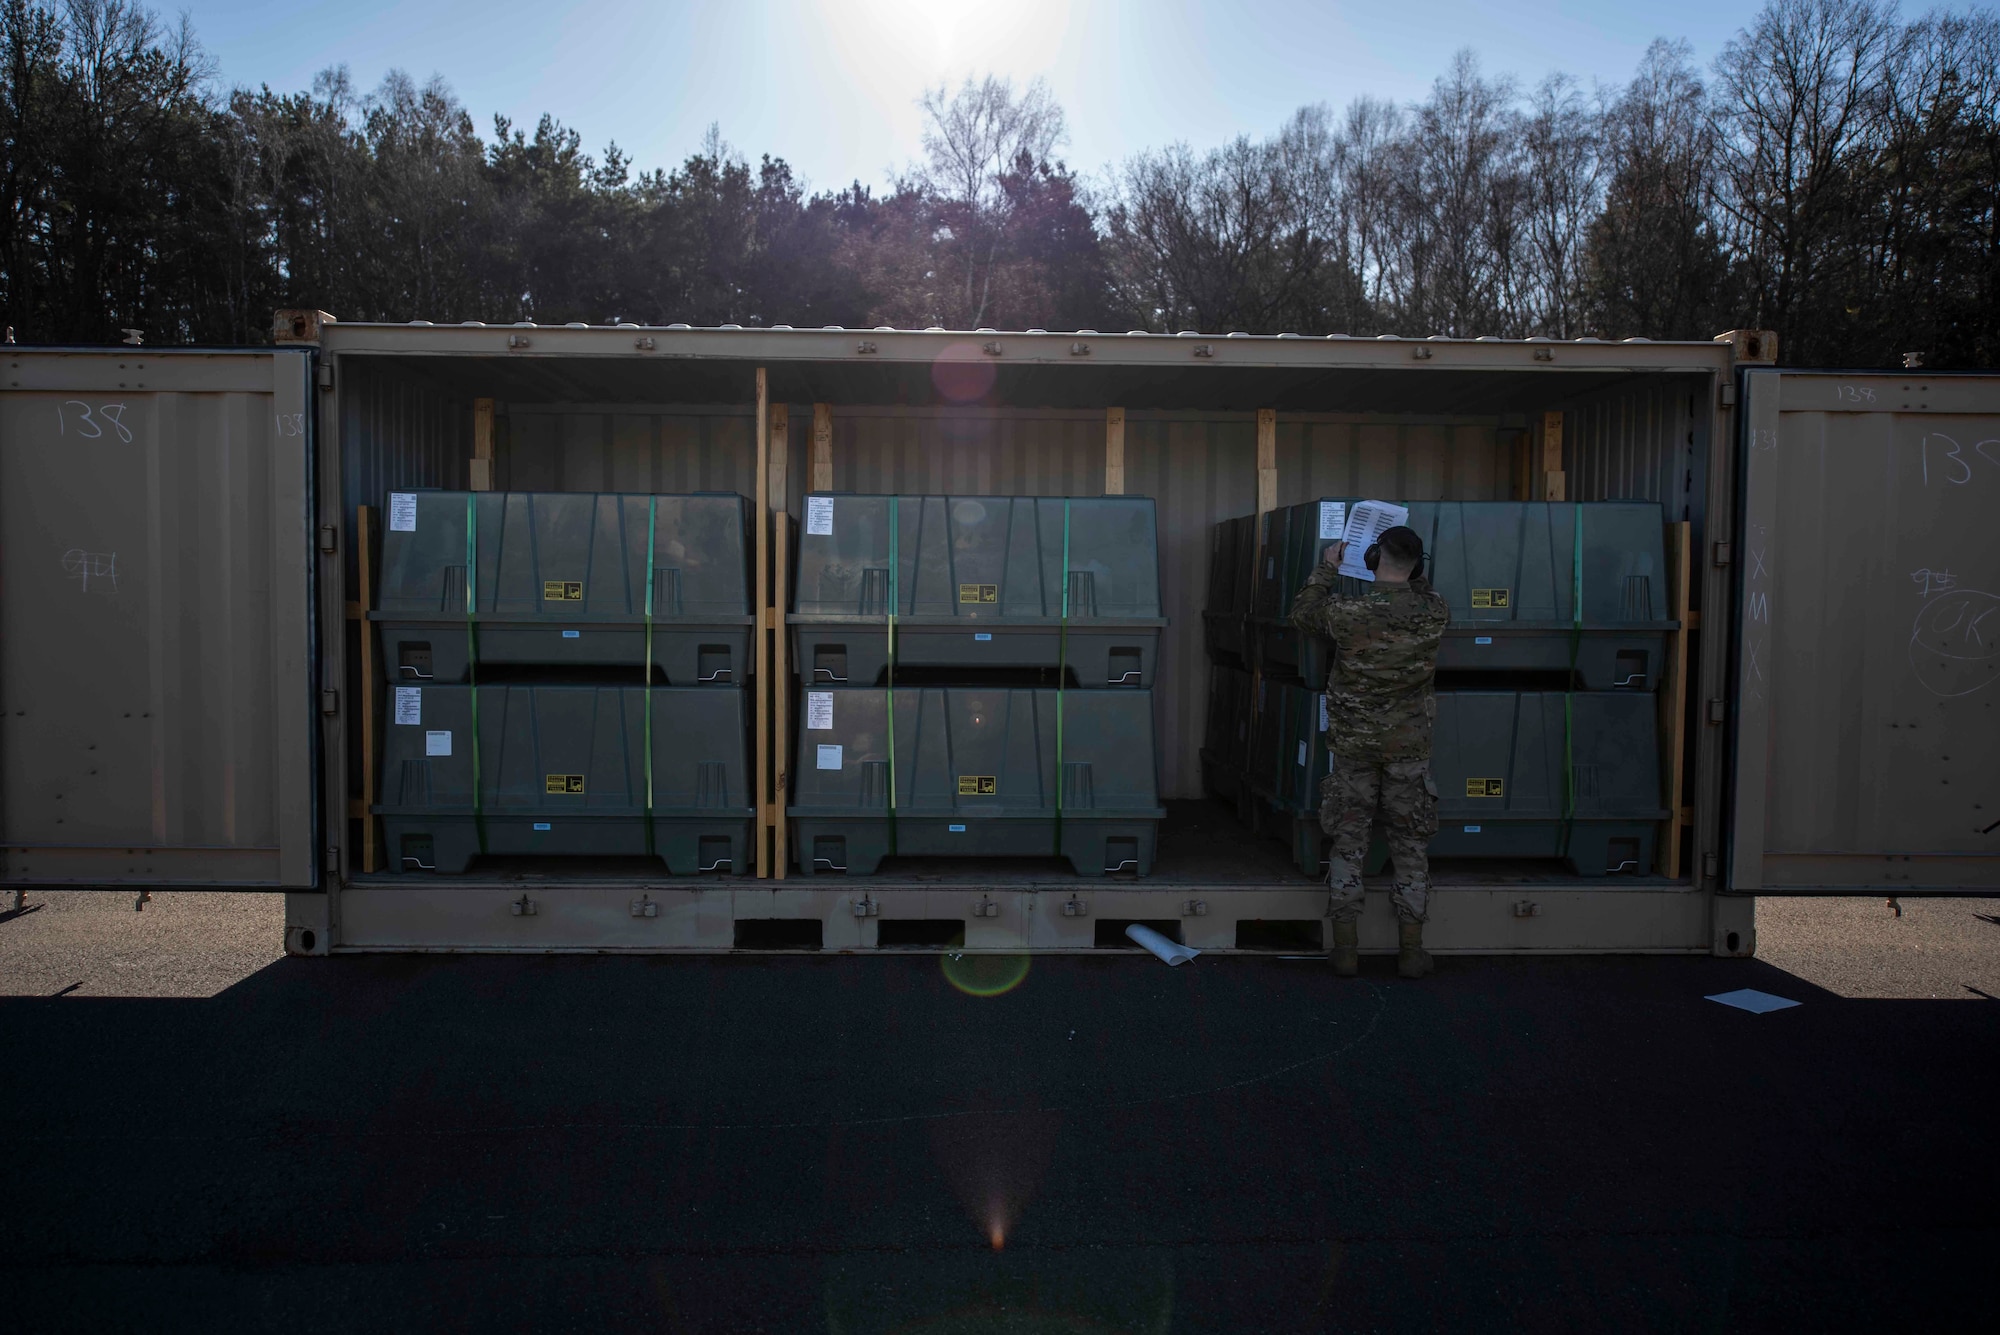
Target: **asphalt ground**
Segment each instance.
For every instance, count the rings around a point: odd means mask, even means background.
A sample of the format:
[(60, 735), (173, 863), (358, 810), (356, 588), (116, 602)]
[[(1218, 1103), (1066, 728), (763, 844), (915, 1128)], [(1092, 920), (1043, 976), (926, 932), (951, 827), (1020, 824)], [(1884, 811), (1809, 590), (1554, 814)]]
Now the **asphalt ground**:
[[(1348, 983), (1311, 961), (1209, 956), (1172, 970), (1144, 955), (1035, 958), (1008, 991), (992, 963), (938, 957), (277, 957), (281, 908), (275, 897), (162, 895), (135, 915), (130, 895), (37, 894), (0, 929), (0, 1299), (9, 1329), (572, 1330), (920, 1332), (1577, 1329), (1705, 1330), (1914, 1329), (1990, 1321), (1996, 1248), (1994, 1114), (2000, 983), (2000, 902), (1855, 900), (1759, 904), (1759, 958), (1453, 958), (1415, 984), (1375, 957)], [(1745, 986), (1804, 1003), (1756, 1016), (1703, 999)]]

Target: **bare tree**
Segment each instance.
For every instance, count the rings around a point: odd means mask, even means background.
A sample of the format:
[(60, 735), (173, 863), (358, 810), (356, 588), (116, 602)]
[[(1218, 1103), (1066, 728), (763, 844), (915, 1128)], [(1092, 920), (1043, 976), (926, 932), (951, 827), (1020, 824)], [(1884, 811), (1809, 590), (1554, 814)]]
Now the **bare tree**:
[(1522, 135), (1527, 234), (1533, 262), (1531, 321), (1542, 333), (1567, 340), (1583, 331), (1585, 242), (1589, 226), (1601, 209), (1603, 172), (1601, 113), (1584, 99), (1573, 78), (1558, 74), (1550, 76), (1536, 89)]
[(1850, 187), (1856, 173), (1868, 171), (1881, 148), (1887, 109), (1885, 81), (1905, 39), (1891, 0), (1772, 0), (1751, 25), (1727, 45), (1718, 60), (1719, 200), (1735, 248), (1748, 266), (1755, 304), (1749, 315), (1756, 323), (1816, 339), (1834, 332), (1801, 316), (1814, 305), (1829, 314), (1843, 305), (1852, 280), (1841, 241), (1852, 234), (1855, 193)]
[(1041, 79), (1034, 80), (1017, 97), (1011, 80), (989, 75), (976, 83), (969, 78), (954, 92), (942, 84), (925, 92), (918, 101), (928, 120), (922, 141), (927, 159), (920, 172), (921, 183), (942, 203), (941, 220), (961, 275), (963, 311), (967, 324), (977, 327), (986, 316), (992, 297), (994, 272), (1013, 197), (1003, 186), (1004, 175), (1047, 162), (1067, 137), (1064, 114)]

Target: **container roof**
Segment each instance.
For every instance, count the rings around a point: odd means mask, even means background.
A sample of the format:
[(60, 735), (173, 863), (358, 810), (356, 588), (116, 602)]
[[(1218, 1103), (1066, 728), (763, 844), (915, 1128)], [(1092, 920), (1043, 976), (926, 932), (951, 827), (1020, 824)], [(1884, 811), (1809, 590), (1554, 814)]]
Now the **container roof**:
[(772, 401), (798, 403), (1226, 410), (1266, 407), (1282, 411), (1480, 413), (1527, 411), (1636, 377), (1730, 371), (1733, 353), (1729, 342), (1574, 341), (1126, 332), (764, 328), (615, 325), (376, 324), (339, 322), (325, 325), (320, 345), (330, 355), (391, 358), (469, 393), (545, 402), (754, 402), (756, 368), (765, 368)]

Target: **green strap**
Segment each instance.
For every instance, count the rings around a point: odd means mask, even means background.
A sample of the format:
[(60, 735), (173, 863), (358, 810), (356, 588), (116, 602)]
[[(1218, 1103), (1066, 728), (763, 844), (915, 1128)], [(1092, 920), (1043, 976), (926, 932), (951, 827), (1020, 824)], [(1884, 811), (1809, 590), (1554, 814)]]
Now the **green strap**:
[(466, 506), (466, 619), (468, 642), (468, 678), (470, 685), (472, 801), (479, 850), (482, 855), (488, 852), (488, 839), (483, 807), (482, 778), (480, 754), (479, 691), (477, 680), (478, 645), (476, 617), (477, 522), (476, 494), (468, 492)]
[(1559, 856), (1567, 857), (1573, 833), (1576, 805), (1574, 753), (1573, 700), (1582, 627), (1583, 549), (1581, 529), (1582, 511), (1579, 503), (1573, 503), (1573, 535), (1572, 627), (1570, 639), (1569, 674), (1565, 684), (1564, 771), (1565, 802)]
[(657, 496), (651, 496), (649, 501), (648, 541), (646, 547), (644, 620), (645, 628), (645, 662), (643, 683), (645, 813), (645, 849), (648, 857), (656, 853), (654, 817), (655, 806), (652, 739), (652, 678), (654, 612), (655, 550), (657, 515)]
[(895, 706), (894, 672), (896, 657), (895, 627), (899, 598), (899, 560), (898, 519), (901, 498), (891, 497), (889, 501), (889, 593), (887, 623), (886, 701), (888, 757), (888, 854), (897, 855), (896, 756), (894, 720)]
[(1056, 783), (1055, 852), (1059, 858), (1064, 852), (1063, 829), (1064, 801), (1064, 732), (1067, 626), (1069, 616), (1071, 500), (1064, 498), (1063, 550), (1061, 574), (1061, 620), (1059, 632), (1059, 666), (1056, 701), (1055, 779)]

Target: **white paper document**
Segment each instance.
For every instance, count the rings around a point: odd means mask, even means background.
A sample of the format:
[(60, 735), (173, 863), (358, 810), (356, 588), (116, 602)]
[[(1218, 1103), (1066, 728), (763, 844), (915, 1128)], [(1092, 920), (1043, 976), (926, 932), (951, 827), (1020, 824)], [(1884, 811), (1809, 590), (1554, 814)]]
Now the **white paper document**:
[(806, 715), (806, 725), (809, 730), (831, 730), (833, 726), (833, 696), (831, 692), (808, 692)]
[(391, 493), (389, 497), (389, 527), (392, 532), (416, 532), (416, 517), (417, 499), (414, 493)]
[(1345, 502), (1339, 501), (1320, 501), (1319, 506), (1319, 517), (1318, 536), (1320, 540), (1327, 541), (1339, 540), (1342, 536), (1346, 523), (1347, 509)]
[(817, 768), (821, 770), (838, 770), (842, 769), (843, 746), (838, 744), (817, 744)]
[(806, 501), (806, 531), (808, 535), (823, 536), (830, 536), (833, 531), (834, 498), (825, 496), (809, 496)]
[(452, 733), (447, 730), (426, 731), (426, 755), (449, 757), (452, 753)]
[(1372, 582), (1376, 575), (1366, 567), (1363, 559), (1366, 551), (1387, 529), (1405, 524), (1409, 513), (1407, 508), (1379, 500), (1362, 500), (1349, 510), (1342, 538), (1347, 546), (1338, 572), (1342, 575)]
[(395, 723), (399, 725), (419, 725), (421, 721), (421, 687), (395, 687)]
[(1706, 999), (1747, 1011), (1760, 1014), (1795, 1007), (1802, 1003), (1753, 989), (1739, 989), (1731, 992), (1709, 995)]

